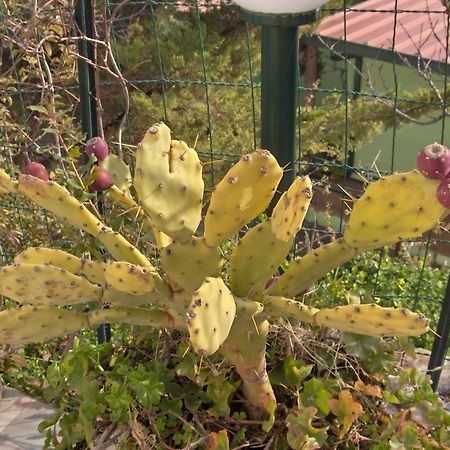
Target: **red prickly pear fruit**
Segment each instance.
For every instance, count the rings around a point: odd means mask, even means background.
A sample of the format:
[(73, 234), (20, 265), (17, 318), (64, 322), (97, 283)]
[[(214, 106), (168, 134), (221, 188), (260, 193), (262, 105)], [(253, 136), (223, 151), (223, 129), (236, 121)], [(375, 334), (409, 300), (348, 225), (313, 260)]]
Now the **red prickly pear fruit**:
[(85, 153), (90, 156), (91, 154), (95, 155), (98, 161), (103, 161), (107, 157), (109, 153), (109, 149), (108, 145), (104, 139), (100, 137), (93, 137), (86, 142), (85, 149)]
[(420, 152), (417, 157), (417, 168), (426, 178), (433, 179), (440, 179), (445, 178), (450, 171), (450, 151), (446, 146), (436, 143), (425, 146)]
[(44, 181), (49, 181), (49, 174), (46, 168), (41, 164), (36, 162), (32, 162), (28, 164), (27, 164), (23, 170), (22, 172), (23, 174), (27, 174), (40, 179)]
[(111, 187), (113, 183), (111, 175), (104, 169), (100, 167), (95, 167), (93, 171), (93, 173), (96, 177), (92, 184), (90, 186), (92, 190), (97, 191), (104, 191), (110, 188)]
[(437, 189), (436, 195), (438, 200), (442, 206), (443, 206), (450, 209), (450, 179), (444, 179), (439, 185)]

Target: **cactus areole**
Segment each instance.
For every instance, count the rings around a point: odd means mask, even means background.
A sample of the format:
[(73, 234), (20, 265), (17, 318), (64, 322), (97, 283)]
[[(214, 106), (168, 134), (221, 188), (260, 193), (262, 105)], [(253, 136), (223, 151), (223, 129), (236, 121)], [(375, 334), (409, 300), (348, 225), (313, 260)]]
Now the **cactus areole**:
[[(157, 265), (120, 234), (110, 228), (82, 203), (56, 182), (43, 180), (31, 173), (22, 175), (16, 181), (0, 168), (0, 194), (18, 193), (32, 200), (67, 223), (95, 237), (109, 254), (109, 262), (81, 259), (59, 249), (31, 248), (16, 256), (14, 264), (0, 269), (0, 294), (25, 306), (0, 312), (0, 344), (24, 344), (43, 341), (106, 322), (126, 323), (184, 330), (191, 345), (202, 356), (218, 352), (235, 367), (243, 380), (242, 390), (252, 410), (264, 413), (275, 398), (266, 369), (265, 352), (270, 321), (279, 317), (288, 317), (310, 324), (370, 335), (417, 336), (428, 331), (428, 319), (407, 309), (385, 308), (369, 304), (338, 306), (322, 310), (302, 304), (298, 296), (328, 272), (362, 252), (420, 235), (435, 226), (450, 206), (447, 180), (439, 187), (439, 181), (415, 171), (392, 175), (370, 184), (360, 199), (355, 202), (343, 238), (314, 249), (301, 258), (292, 258), (289, 266), (280, 277), (278, 269), (285, 261), (311, 202), (312, 186), (309, 177), (298, 177), (276, 204), (270, 217), (248, 230), (231, 252), (226, 280), (221, 278), (223, 258), (219, 247), (262, 213), (272, 200), (284, 172), (269, 151), (259, 150), (243, 156), (228, 172), (212, 193), (206, 216), (202, 218), (203, 181), (201, 164), (197, 152), (182, 141), (172, 140), (169, 128), (161, 122), (150, 128), (136, 152), (134, 183), (137, 198), (133, 199), (128, 191), (112, 186), (106, 199), (132, 212), (138, 227), (152, 233), (161, 258)], [(65, 306), (95, 301), (102, 307), (83, 313), (70, 310)], [(433, 147), (420, 159), (429, 158), (446, 160), (446, 151)], [(203, 232), (197, 231), (203, 218)]]

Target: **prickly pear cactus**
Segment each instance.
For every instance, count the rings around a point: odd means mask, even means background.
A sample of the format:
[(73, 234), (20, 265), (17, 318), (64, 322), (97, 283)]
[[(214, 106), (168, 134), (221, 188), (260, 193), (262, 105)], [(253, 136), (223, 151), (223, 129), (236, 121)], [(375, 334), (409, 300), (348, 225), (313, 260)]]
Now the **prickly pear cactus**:
[[(373, 182), (355, 205), (343, 237), (290, 262), (282, 275), (277, 277), (280, 265), (284, 263), (307, 212), (313, 193), (311, 179), (299, 176), (273, 207), (271, 216), (247, 230), (234, 248), (224, 271), (221, 244), (232, 238), (269, 206), (282, 176), (282, 170), (273, 156), (266, 150), (259, 150), (243, 156), (228, 172), (212, 193), (201, 230), (203, 189), (202, 168), (197, 153), (183, 142), (172, 140), (168, 127), (160, 122), (150, 128), (137, 150), (134, 178), (135, 199), (130, 195), (129, 184), (111, 187), (105, 199), (133, 213), (138, 226), (153, 232), (160, 259), (153, 261), (120, 234), (110, 228), (91, 210), (54, 181), (44, 181), (29, 175), (21, 175), (17, 182), (0, 168), (0, 195), (21, 194), (67, 223), (98, 239), (107, 256), (103, 262), (77, 257), (58, 249), (30, 248), (16, 256), (13, 264), (0, 269), (0, 294), (24, 306), (0, 312), (0, 344), (22, 344), (38, 342), (104, 323), (126, 323), (184, 330), (194, 349), (201, 355), (209, 355), (218, 351), (234, 366), (242, 378), (244, 394), (252, 407), (265, 410), (274, 397), (266, 370), (265, 349), (270, 320), (280, 317), (289, 317), (309, 324), (376, 336), (393, 335), (420, 335), (428, 330), (427, 318), (404, 309), (384, 308), (374, 304), (349, 305), (320, 310), (301, 302), (302, 293), (328, 272), (364, 251), (405, 238), (418, 236), (436, 225), (447, 210), (435, 199), (439, 180), (428, 179), (418, 172), (398, 174)], [(88, 313), (74, 312), (69, 306), (87, 302), (91, 305)], [(121, 171), (129, 172), (120, 163)]]

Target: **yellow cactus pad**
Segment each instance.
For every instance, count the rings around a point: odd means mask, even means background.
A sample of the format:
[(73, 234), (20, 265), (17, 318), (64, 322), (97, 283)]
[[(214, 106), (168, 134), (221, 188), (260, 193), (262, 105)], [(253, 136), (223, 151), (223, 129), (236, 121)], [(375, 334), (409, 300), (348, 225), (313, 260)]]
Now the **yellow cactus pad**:
[(207, 278), (199, 289), (195, 291), (187, 313), (188, 318), (187, 323), (191, 344), (199, 355), (210, 355), (216, 352), (228, 336), (236, 314), (236, 305), (233, 296), (224, 283), (222, 279), (218, 278)]
[(200, 287), (206, 277), (214, 277), (218, 275), (222, 264), (222, 255), (218, 247), (208, 247), (205, 243), (204, 238), (193, 237), (185, 242), (174, 241), (168, 246), (161, 251), (161, 265), (171, 281), (174, 281), (177, 285), (190, 294)]
[(151, 127), (146, 134), (136, 153), (136, 165), (134, 185), (142, 206), (149, 216), (155, 228), (177, 240), (184, 241), (189, 239), (194, 233), (200, 223), (204, 184), (202, 176), (202, 167), (196, 151), (190, 148), (183, 141), (171, 141), (169, 128), (162, 122)]
[(293, 235), (289, 241), (281, 241), (275, 237), (272, 230), (271, 221), (269, 220), (254, 227), (248, 231), (233, 250), (230, 260), (230, 286), (233, 294), (240, 297), (253, 298), (263, 292), (267, 282), (277, 271), (280, 265), (285, 259), (292, 245), (293, 239)]
[(94, 236), (98, 236), (103, 225), (101, 221), (94, 216), (84, 205), (75, 198), (63, 187), (52, 181), (44, 181), (38, 178), (28, 175), (22, 175), (19, 177), (18, 188), (19, 192), (31, 199), (43, 208), (53, 213), (78, 229), (85, 231)]
[(118, 188), (118, 187), (114, 185), (107, 191), (107, 195), (110, 200), (123, 209), (136, 219), (138, 218), (144, 222), (144, 229), (149, 229), (153, 235), (158, 248), (162, 248), (170, 244), (171, 238), (155, 228), (144, 211), (144, 209), (137, 204), (130, 195)]
[(82, 267), (79, 273), (83, 275), (91, 282), (96, 284), (103, 285), (105, 281), (105, 272), (107, 265), (106, 263), (99, 261), (95, 261), (83, 258), (81, 259)]
[(261, 299), (264, 308), (263, 315), (269, 317), (291, 317), (300, 321), (313, 324), (315, 323), (315, 316), (319, 311), (319, 309), (309, 306), (295, 300), (287, 298), (275, 296), (265, 296)]
[(101, 233), (97, 236), (98, 240), (102, 243), (115, 260), (124, 260), (134, 264), (147, 267), (150, 270), (155, 271), (149, 260), (133, 245), (120, 234), (107, 227), (103, 227)]
[(172, 328), (174, 324), (173, 318), (167, 313), (163, 311), (138, 308), (129, 308), (115, 308), (103, 309), (91, 312), (88, 316), (90, 327), (96, 327), (105, 323), (124, 323), (136, 325), (149, 326), (167, 328)]
[(273, 210), (271, 217), (271, 223), (272, 231), (276, 238), (286, 242), (291, 240), (300, 229), (310, 204), (312, 197), (312, 184), (310, 178), (307, 176), (302, 178), (297, 177), (287, 191), (283, 193), (277, 204)]
[(5, 266), (0, 271), (0, 294), (20, 303), (30, 303), (36, 305), (44, 305), (48, 306), (77, 304), (93, 301), (100, 301), (102, 296), (102, 288), (98, 286), (93, 285), (83, 278), (73, 274), (64, 269), (58, 268), (53, 266), (40, 264), (20, 264), (18, 263), (12, 266)]
[(55, 307), (37, 306), (24, 306), (17, 309), (11, 309), (0, 312), (0, 344), (24, 344), (44, 342), (60, 336), (63, 336), (89, 327), (87, 315)]
[(148, 294), (140, 295), (134, 295), (130, 293), (118, 291), (110, 286), (107, 286), (104, 290), (102, 299), (102, 303), (111, 305), (115, 307), (136, 307), (148, 305), (153, 304), (158, 304), (163, 301), (167, 301), (167, 298), (164, 298), (154, 291)]
[(18, 186), (18, 185), (17, 181), (12, 180), (10, 177), (4, 170), (0, 169), (0, 195), (17, 192)]
[(436, 192), (439, 180), (429, 180), (416, 170), (411, 172), (400, 173), (381, 179), (369, 185), (364, 194), (355, 203), (344, 236), (346, 243), (353, 247), (364, 247), (371, 246), (376, 247), (394, 243), (404, 239), (419, 237), (426, 231), (436, 226), (446, 209), (437, 201)]
[(339, 266), (355, 256), (357, 251), (345, 243), (343, 239), (339, 239), (335, 241), (310, 251), (309, 253), (292, 261), (285, 273), (267, 290), (268, 295), (277, 296), (294, 297), (309, 288), (316, 281), (333, 269)]
[(38, 264), (49, 264), (53, 266), (65, 269), (73, 274), (78, 274), (81, 270), (83, 265), (82, 260), (62, 250), (40, 247), (31, 247), (17, 255), (14, 259), (15, 263)]
[(259, 150), (250, 154), (244, 155), (238, 163), (231, 168), (220, 183), (215, 187), (205, 219), (205, 238), (209, 246), (216, 246), (235, 234), (245, 225), (265, 210), (270, 202), (282, 177), (283, 172), (276, 160), (268, 151)]
[(318, 312), (315, 317), (316, 324), (333, 328), (343, 331), (369, 335), (374, 336), (419, 336), (428, 331), (428, 320), (421, 314), (411, 312), (406, 308), (387, 308), (381, 307), (375, 304), (362, 304), (360, 305), (350, 305), (340, 306), (330, 309), (325, 309)]
[(105, 276), (108, 285), (117, 290), (135, 295), (142, 295), (152, 292), (155, 286), (155, 273), (145, 267), (141, 267), (122, 261), (119, 262), (113, 262), (107, 265)]

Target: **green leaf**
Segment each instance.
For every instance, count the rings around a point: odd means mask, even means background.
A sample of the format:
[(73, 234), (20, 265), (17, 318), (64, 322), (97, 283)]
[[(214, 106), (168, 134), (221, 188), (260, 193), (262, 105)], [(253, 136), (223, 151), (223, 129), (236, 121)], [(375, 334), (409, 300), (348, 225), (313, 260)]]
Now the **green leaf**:
[(210, 437), (210, 445), (209, 450), (229, 450), (229, 442), (227, 432), (226, 430), (221, 430), (217, 433), (215, 432), (211, 432)]
[(268, 395), (264, 398), (264, 402), (263, 400), (265, 410), (268, 414), (268, 418), (262, 425), (262, 429), (267, 432), (269, 432), (272, 428), (274, 424), (275, 420), (275, 413), (277, 405), (275, 400), (274, 400)]
[(300, 397), (302, 405), (307, 406), (313, 406), (318, 408), (321, 413), (328, 415), (330, 411), (329, 403), (328, 402), (332, 397), (332, 393), (327, 390), (322, 380), (314, 378), (313, 379), (306, 381), (303, 386), (303, 391)]
[(230, 412), (229, 403), (229, 398), (237, 389), (239, 385), (239, 382), (233, 384), (226, 379), (227, 374), (223, 373), (217, 377), (213, 377), (209, 380), (206, 393), (209, 400), (213, 402), (213, 407), (208, 409), (208, 413), (214, 416), (229, 416)]
[(350, 391), (346, 390), (342, 390), (339, 394), (338, 399), (329, 400), (330, 409), (332, 413), (336, 416), (337, 420), (341, 426), (341, 429), (339, 435), (340, 439), (347, 433), (351, 426), (358, 418), (363, 412), (362, 405), (354, 399)]
[(270, 378), (271, 382), (275, 384), (280, 385), (294, 386), (299, 387), (302, 382), (305, 378), (309, 376), (314, 365), (305, 365), (303, 361), (299, 361), (289, 356), (283, 361), (283, 365), (274, 371), (270, 374)]
[(286, 423), (288, 428), (287, 437), (288, 443), (293, 450), (310, 450), (322, 448), (322, 446), (326, 443), (328, 435), (327, 432), (328, 427), (320, 428), (313, 427), (312, 421), (314, 420), (317, 409), (314, 407), (307, 407), (292, 413), (287, 416)]
[(39, 112), (44, 114), (48, 114), (46, 107), (39, 105), (32, 105), (27, 107), (29, 108), (27, 109), (31, 109), (29, 110)]

